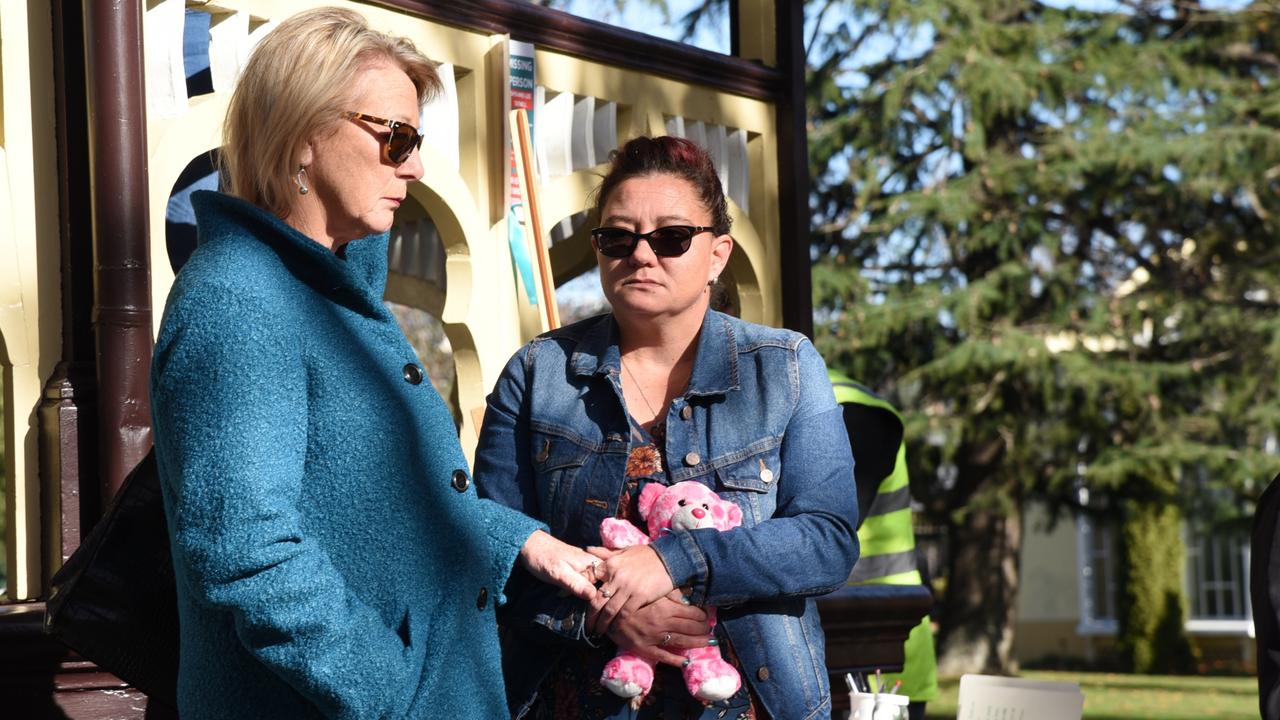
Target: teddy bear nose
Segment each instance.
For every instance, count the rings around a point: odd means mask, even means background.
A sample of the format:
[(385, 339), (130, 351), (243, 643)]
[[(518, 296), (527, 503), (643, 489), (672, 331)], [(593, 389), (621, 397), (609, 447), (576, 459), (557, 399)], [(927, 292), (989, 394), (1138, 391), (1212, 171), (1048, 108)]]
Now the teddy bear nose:
[(706, 511), (702, 508), (695, 508), (691, 510), (691, 514), (697, 519), (701, 520), (707, 515)]

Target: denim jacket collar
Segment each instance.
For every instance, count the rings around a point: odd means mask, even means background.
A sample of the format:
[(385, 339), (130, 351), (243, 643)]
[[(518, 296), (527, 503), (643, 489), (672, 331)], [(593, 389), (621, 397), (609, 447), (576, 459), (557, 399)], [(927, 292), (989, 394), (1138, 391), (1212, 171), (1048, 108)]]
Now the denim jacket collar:
[(598, 317), (598, 322), (592, 323), (578, 341), (570, 358), (570, 365), (574, 373), (579, 376), (616, 374), (620, 372), (620, 352), (618, 346), (618, 329), (612, 314)]
[(739, 350), (731, 325), (725, 315), (709, 309), (704, 317), (692, 374), (685, 397), (719, 395), (739, 390), (738, 361)]
[[(739, 389), (738, 368), (738, 350), (734, 333), (727, 317), (716, 311), (708, 310), (705, 314), (699, 336), (693, 370), (685, 397), (721, 395)], [(611, 314), (590, 327), (577, 343), (570, 360), (574, 374), (581, 376), (599, 374), (620, 373), (620, 355), (617, 323)]]

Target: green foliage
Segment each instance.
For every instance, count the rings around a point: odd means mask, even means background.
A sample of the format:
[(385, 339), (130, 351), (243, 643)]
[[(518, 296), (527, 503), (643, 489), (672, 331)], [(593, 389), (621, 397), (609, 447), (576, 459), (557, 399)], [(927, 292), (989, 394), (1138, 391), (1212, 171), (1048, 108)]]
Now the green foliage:
[[(1280, 465), (1270, 446), (1280, 430), (1279, 249), (1271, 240), (1280, 228), (1280, 98), (1275, 77), (1280, 41), (1280, 4), (1260, 1), (1237, 13), (1213, 12), (1194, 2), (1131, 2), (1114, 14), (1055, 8), (1029, 0), (846, 0), (813, 4), (839, 7), (843, 28), (818, 34), (809, 49), (810, 159), (814, 179), (816, 343), (828, 362), (890, 395), (906, 413), (912, 480), (936, 521), (950, 525), (961, 512), (1007, 512), (1012, 498), (1040, 499), (1057, 508), (1184, 503), (1200, 514), (1240, 515)], [(1132, 601), (1165, 618), (1164, 581), (1137, 573)], [(1158, 625), (1134, 619), (1131, 627), (1155, 644)]]
[[(819, 37), (811, 51), (812, 153), (819, 226), (814, 280), (819, 346), (832, 363), (895, 395), (917, 416), (912, 437), (924, 477), (991, 441), (1000, 444), (999, 463), (1027, 468), (1020, 481), (1049, 499), (1069, 502), (1076, 468), (1083, 464), (1087, 484), (1128, 495), (1120, 480), (1139, 472), (1159, 483), (1198, 463), (1245, 498), (1280, 465), (1261, 448), (1278, 427), (1276, 301), (1280, 255), (1266, 240), (1277, 231), (1280, 99), (1269, 69), (1278, 9), (1260, 4), (1234, 16), (1199, 10), (1194, 3), (1140, 5), (1127, 15), (1061, 10), (1030, 2), (850, 2), (843, 3), (855, 26), (888, 29), (882, 34), (837, 32)], [(892, 47), (867, 61), (872, 36)]]
[(1130, 671), (1144, 673), (1193, 673), (1198, 661), (1196, 650), (1183, 631), (1187, 612), (1184, 598), (1186, 553), (1182, 538), (1183, 528), (1182, 515), (1175, 506), (1132, 501), (1125, 504), (1122, 531), (1121, 579), (1128, 591), (1120, 595), (1117, 646), (1123, 662)]

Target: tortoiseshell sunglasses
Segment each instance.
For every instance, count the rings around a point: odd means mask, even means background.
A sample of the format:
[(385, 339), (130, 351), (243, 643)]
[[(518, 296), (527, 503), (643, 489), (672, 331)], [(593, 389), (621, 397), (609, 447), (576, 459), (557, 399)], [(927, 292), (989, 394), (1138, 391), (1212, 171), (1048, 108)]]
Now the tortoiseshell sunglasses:
[(414, 149), (420, 148), (423, 137), (418, 129), (406, 123), (387, 119), (362, 113), (348, 111), (342, 114), (347, 118), (363, 120), (373, 123), (389, 127), (391, 131), (385, 142), (385, 150), (387, 159), (395, 165), (399, 165), (408, 160)]

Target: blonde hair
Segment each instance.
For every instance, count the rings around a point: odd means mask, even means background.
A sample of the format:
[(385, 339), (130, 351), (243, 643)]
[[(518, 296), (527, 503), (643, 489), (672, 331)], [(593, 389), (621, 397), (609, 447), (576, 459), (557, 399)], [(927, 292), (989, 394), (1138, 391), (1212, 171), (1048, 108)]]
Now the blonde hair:
[(299, 168), (298, 159), (306, 143), (342, 122), (359, 72), (379, 61), (388, 61), (403, 70), (416, 87), (419, 106), (440, 91), (441, 84), (433, 63), (420, 53), (409, 40), (373, 30), (358, 12), (341, 8), (325, 7), (301, 12), (286, 19), (264, 37), (253, 52), (232, 95), (224, 125), (221, 153), (222, 182), (227, 192), (286, 218), (298, 194), (293, 181)]

